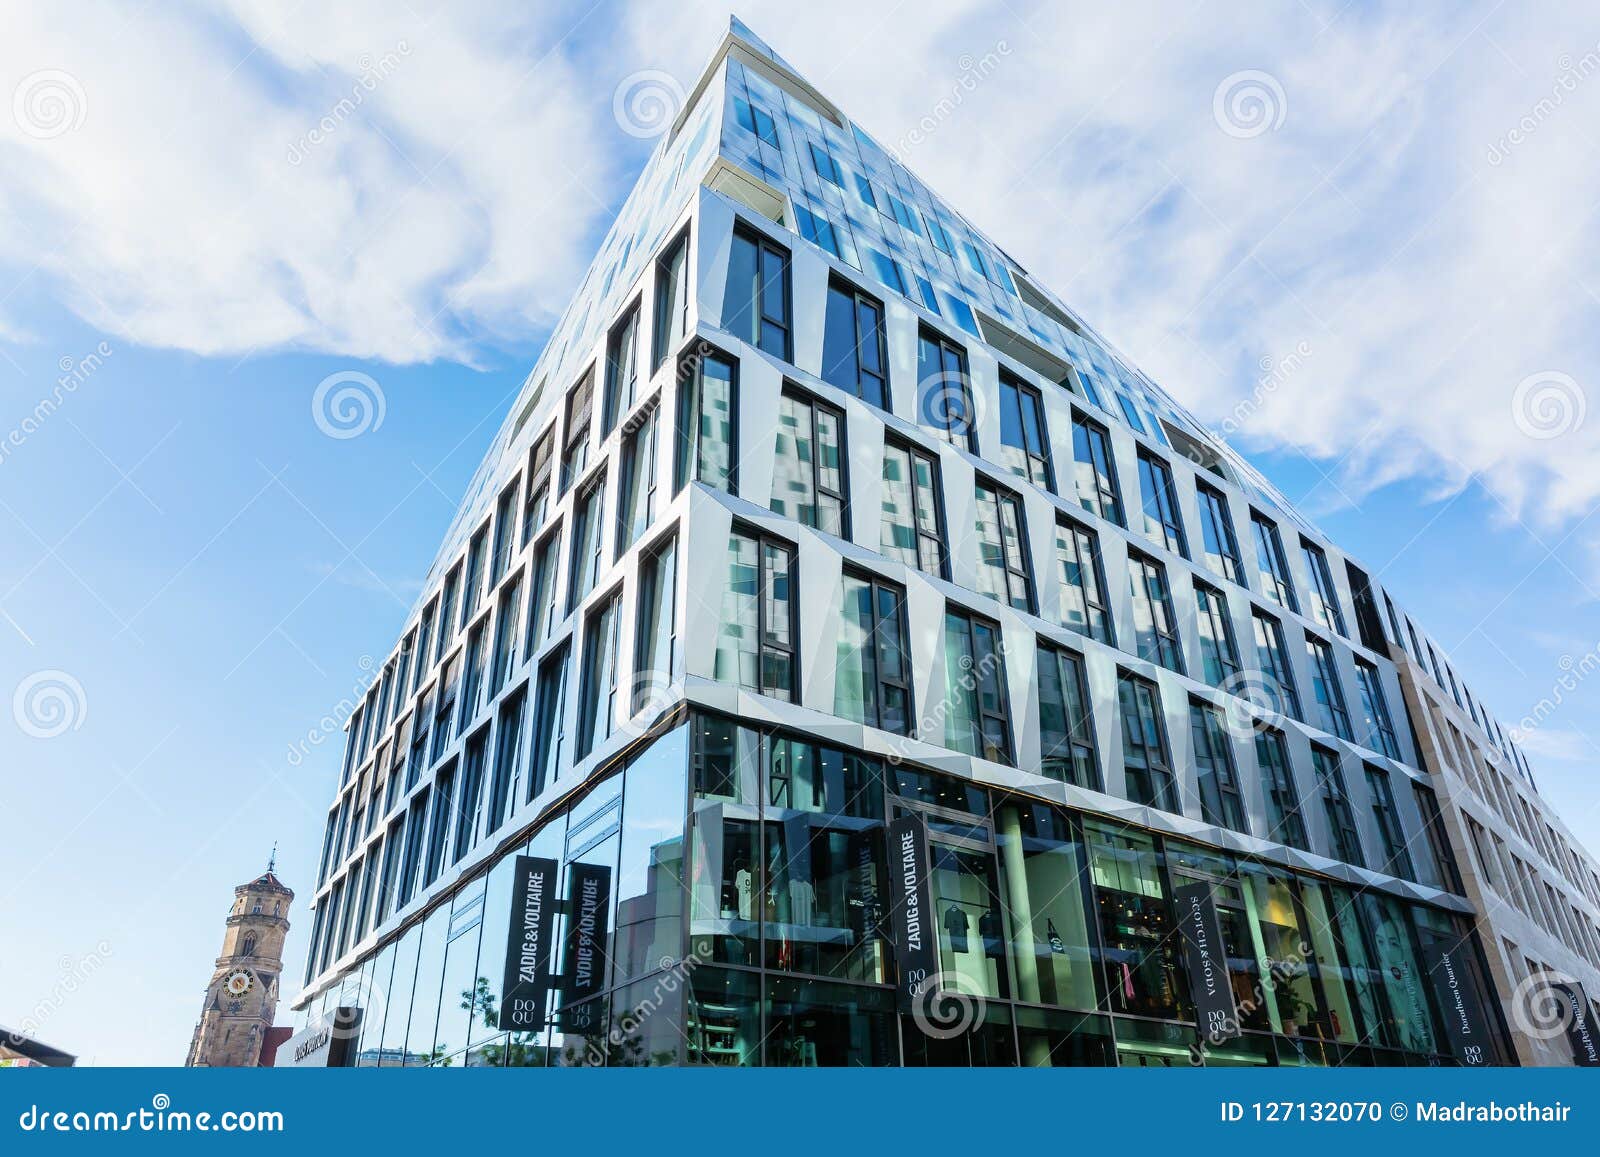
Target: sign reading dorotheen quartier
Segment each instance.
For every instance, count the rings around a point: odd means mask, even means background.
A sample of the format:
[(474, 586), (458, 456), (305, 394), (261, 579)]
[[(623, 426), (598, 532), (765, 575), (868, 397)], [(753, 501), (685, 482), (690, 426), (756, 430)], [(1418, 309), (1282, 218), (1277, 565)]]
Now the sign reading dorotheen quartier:
[(549, 992), (554, 943), (553, 922), (558, 906), (556, 893), (558, 866), (553, 859), (518, 855), (514, 871), (510, 934), (508, 938), (499, 1029), (512, 1032), (534, 1032), (544, 1029), (546, 1000)]

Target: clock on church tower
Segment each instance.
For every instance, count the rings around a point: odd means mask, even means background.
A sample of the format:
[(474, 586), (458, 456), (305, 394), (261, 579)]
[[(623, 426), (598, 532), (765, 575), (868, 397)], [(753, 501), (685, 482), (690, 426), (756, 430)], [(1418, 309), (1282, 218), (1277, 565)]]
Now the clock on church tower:
[(264, 874), (234, 889), (235, 897), (227, 916), (221, 955), (216, 960), (186, 1064), (191, 1067), (255, 1067), (261, 1065), (263, 1047), (273, 1027), (279, 995), (283, 949), (289, 926), (288, 915), (294, 894), (275, 876), (275, 853)]

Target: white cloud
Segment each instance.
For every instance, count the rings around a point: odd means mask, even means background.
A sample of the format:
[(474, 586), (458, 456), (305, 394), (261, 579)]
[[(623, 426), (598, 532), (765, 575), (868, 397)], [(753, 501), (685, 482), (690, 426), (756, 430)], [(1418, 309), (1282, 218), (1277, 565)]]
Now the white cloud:
[(1529, 754), (1545, 759), (1573, 762), (1592, 762), (1597, 753), (1596, 744), (1584, 733), (1579, 731), (1536, 728), (1518, 732), (1518, 741)]
[[(1569, 5), (1381, 11), (1340, 2), (1250, 5), (933, 3), (898, 10), (827, 0), (801, 6), (754, 0), (740, 14), (883, 142), (899, 142), (950, 93), (968, 59), (1005, 47), (1001, 62), (908, 158), (912, 166), (1189, 406), (1218, 423), (1254, 388), (1259, 363), (1306, 343), (1312, 352), (1239, 432), (1243, 445), (1295, 446), (1333, 468), (1340, 489), (1357, 498), (1395, 479), (1420, 476), (1445, 495), (1478, 478), (1514, 517), (1542, 527), (1589, 513), (1600, 496), (1600, 412), (1559, 438), (1529, 437), (1512, 413), (1517, 383), (1548, 370), (1569, 375), (1585, 404), (1600, 411), (1600, 230), (1594, 216), (1600, 153), (1600, 50), (1594, 25)], [(41, 274), (94, 323), (141, 341), (213, 353), (284, 344), (389, 358), (471, 357), (472, 343), (524, 339), (558, 311), (593, 247), (624, 145), (608, 114), (614, 83), (637, 68), (664, 67), (689, 85), (724, 28), (727, 10), (715, 5), (625, 5), (561, 39), (582, 13), (441, 7), (421, 22), (403, 6), (370, 4), (282, 17), (276, 5), (235, 2), (231, 19), (144, 13), (68, 19), (36, 5), (0, 46), (0, 73), (9, 84), (38, 67), (64, 68), (82, 80), (89, 107), (83, 126), (51, 141), (0, 135), (0, 261), (24, 270), (46, 253)], [(1218, 84), (1247, 69), (1267, 73), (1283, 90), (1282, 125), (1244, 140), (1223, 132), (1212, 115)], [(284, 152), (351, 90), (362, 53), (380, 56), (405, 39), (412, 48), (396, 72), (297, 167)]]
[(81, 90), (82, 123), (58, 135), (29, 134), (29, 117), (0, 117), (0, 258), (15, 275), (29, 270), (97, 327), (146, 344), (231, 356), (254, 348), (301, 347), (402, 361), (469, 356), (484, 337), (525, 339), (563, 309), (612, 179), (599, 112), (606, 104), (579, 75), (564, 37), (578, 15), (532, 15), (522, 6), (440, 10), (424, 21), (407, 5), (282, 6), (239, 0), (218, 15), (103, 3), (93, 14), (38, 5), (15, 12), (0, 47), (0, 75), (10, 92), (41, 68), (66, 72)]

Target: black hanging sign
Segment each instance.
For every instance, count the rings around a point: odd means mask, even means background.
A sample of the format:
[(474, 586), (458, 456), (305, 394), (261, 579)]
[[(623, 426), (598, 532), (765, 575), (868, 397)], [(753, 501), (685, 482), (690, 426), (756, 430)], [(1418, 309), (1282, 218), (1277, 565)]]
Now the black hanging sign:
[(1178, 888), (1174, 892), (1177, 917), (1183, 943), (1191, 998), (1195, 1004), (1200, 1032), (1206, 1043), (1217, 1044), (1240, 1036), (1239, 1018), (1230, 979), (1220, 921), (1211, 884), (1197, 881)]
[(575, 863), (569, 866), (566, 939), (561, 1026), (563, 1032), (589, 1033), (599, 1030), (599, 1002), (583, 1003), (601, 992), (606, 987), (608, 959), (606, 953), (609, 924), (612, 871), (608, 866)]
[(902, 1009), (911, 1009), (930, 983), (935, 983), (939, 972), (939, 952), (931, 896), (931, 860), (926, 824), (921, 815), (908, 815), (892, 821), (887, 828), (890, 870), (890, 913), (899, 979), (898, 996)]
[(558, 907), (556, 896), (558, 865), (550, 858), (517, 856), (514, 869), (510, 933), (508, 937), (499, 1029), (512, 1032), (542, 1031), (545, 1023), (544, 1009), (549, 990), (553, 955), (553, 917)]
[(1471, 979), (1467, 955), (1469, 948), (1465, 942), (1452, 942), (1448, 939), (1423, 935), (1423, 962), (1435, 992), (1453, 1055), (1466, 1067), (1488, 1066), (1492, 1063), (1489, 1045), (1491, 1034), (1488, 1020)]

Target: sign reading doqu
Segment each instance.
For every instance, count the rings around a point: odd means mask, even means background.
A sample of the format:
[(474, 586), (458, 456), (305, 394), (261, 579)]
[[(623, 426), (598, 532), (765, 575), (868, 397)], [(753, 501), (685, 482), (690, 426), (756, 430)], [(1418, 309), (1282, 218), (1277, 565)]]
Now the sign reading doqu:
[(1191, 995), (1197, 1010), (1198, 1022), (1202, 1037), (1211, 1044), (1240, 1037), (1239, 1018), (1229, 975), (1219, 916), (1210, 883), (1196, 882), (1175, 889), (1175, 900)]
[(564, 1032), (587, 1034), (599, 1031), (601, 1017), (600, 1002), (588, 1000), (605, 988), (608, 962), (606, 954), (611, 888), (611, 868), (576, 862), (569, 867), (566, 945), (561, 1026)]
[(930, 890), (931, 861), (926, 825), (922, 817), (913, 815), (896, 819), (887, 828), (891, 882), (891, 918), (899, 977), (898, 996), (902, 1009), (912, 1009), (927, 984), (934, 982), (939, 972), (939, 956)]
[(553, 958), (553, 920), (558, 904), (555, 895), (558, 867), (553, 859), (520, 855), (515, 862), (510, 932), (508, 938), (499, 1029), (513, 1032), (541, 1031), (545, 1023), (545, 1005), (550, 986), (551, 963)]

